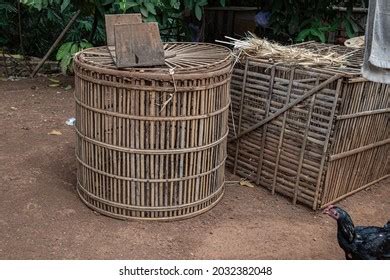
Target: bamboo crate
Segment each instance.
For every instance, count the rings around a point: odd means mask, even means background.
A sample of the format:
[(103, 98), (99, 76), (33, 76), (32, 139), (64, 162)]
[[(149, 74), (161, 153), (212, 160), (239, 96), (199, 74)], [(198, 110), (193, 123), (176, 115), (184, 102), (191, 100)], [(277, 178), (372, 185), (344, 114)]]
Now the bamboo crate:
[(389, 176), (389, 141), (389, 104), (390, 86), (368, 81), (361, 77), (360, 70), (363, 57), (363, 50), (352, 50), (346, 47), (320, 44), (311, 42), (299, 46), (320, 52), (326, 52), (330, 49), (348, 57), (348, 66), (343, 68), (304, 68), (284, 66), (257, 59), (248, 58), (244, 64), (236, 64), (231, 83), (232, 110), (229, 121), (228, 159), (226, 164), (235, 173), (275, 192), (291, 198), (294, 204), (299, 202), (317, 209), (338, 201), (376, 182)]
[(230, 50), (224, 47), (208, 44), (171, 43), (164, 46), (166, 53), (166, 66), (155, 68), (135, 68), (118, 70), (114, 66), (110, 55), (106, 47), (88, 49), (75, 55), (75, 74), (76, 128), (77, 137), (76, 156), (78, 161), (77, 190), (82, 201), (91, 208), (106, 215), (123, 219), (170, 220), (186, 218), (199, 214), (213, 207), (222, 197), (224, 190), (224, 174), (228, 128), (229, 91), (231, 72), (231, 59)]

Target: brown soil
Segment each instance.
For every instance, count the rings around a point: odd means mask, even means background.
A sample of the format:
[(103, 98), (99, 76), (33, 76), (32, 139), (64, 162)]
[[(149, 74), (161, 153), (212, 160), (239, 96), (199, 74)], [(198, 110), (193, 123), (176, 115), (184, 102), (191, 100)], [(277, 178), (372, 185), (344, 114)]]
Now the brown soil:
[[(7, 259), (342, 259), (343, 254), (336, 241), (336, 224), (329, 217), (313, 212), (302, 206), (294, 206), (283, 197), (273, 196), (263, 188), (252, 188), (229, 185), (221, 202), (209, 212), (188, 220), (176, 222), (149, 222), (121, 221), (96, 214), (81, 202), (75, 191), (76, 177), (74, 150), (75, 146), (75, 136), (72, 127), (65, 125), (65, 121), (74, 115), (74, 104), (72, 98), (72, 90), (65, 91), (63, 87), (48, 87), (52, 83), (46, 78), (28, 80), (0, 82), (0, 161), (0, 259)], [(383, 225), (390, 217), (390, 180), (386, 180), (341, 202), (342, 207), (348, 210), (356, 224)], [(61, 131), (62, 135), (56, 136), (47, 134), (54, 129)], [(64, 87), (71, 82), (72, 78), (62, 78)]]

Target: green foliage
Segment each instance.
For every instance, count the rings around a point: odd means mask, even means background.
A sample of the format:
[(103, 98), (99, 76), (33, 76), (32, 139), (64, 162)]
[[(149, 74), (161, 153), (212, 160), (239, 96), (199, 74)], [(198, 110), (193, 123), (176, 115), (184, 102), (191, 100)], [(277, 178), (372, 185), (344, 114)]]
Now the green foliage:
[(325, 24), (319, 20), (317, 19), (313, 19), (307, 23), (309, 26), (298, 33), (295, 40), (298, 42), (302, 42), (306, 40), (315, 40), (324, 43), (327, 41), (326, 37), (329, 32), (336, 31), (338, 26), (339, 26), (339, 20), (337, 19), (331, 24)]
[[(67, 14), (61, 14), (59, 5), (54, 3), (48, 8), (41, 8), (40, 10), (21, 4), (20, 7), (20, 18), (21, 36), (19, 34), (19, 26), (18, 3), (14, 0), (0, 0), (0, 47), (10, 52), (21, 53), (23, 50), (25, 54), (32, 56), (43, 56), (52, 43), (61, 31), (66, 23), (67, 18)], [(23, 49), (19, 38), (22, 37), (23, 45)]]
[(17, 11), (16, 7), (15, 7), (9, 3), (1, 2), (0, 3), (0, 12), (11, 13), (16, 13)]
[[(63, 27), (75, 11), (80, 9), (82, 11), (81, 15), (69, 30), (63, 43), (57, 51), (56, 59), (60, 61), (62, 72), (71, 71), (72, 59), (73, 54), (83, 48), (85, 43), (96, 45), (101, 45), (105, 44), (104, 20), (104, 14), (117, 13), (141, 13), (145, 22), (158, 22), (162, 39), (166, 41), (186, 41), (191, 40), (191, 32), (189, 28), (189, 23), (195, 21), (201, 22), (204, 12), (204, 7), (210, 2), (207, 0), (87, 0), (83, 1), (71, 0), (19, 0), (32, 11), (35, 10), (39, 12), (47, 11), (49, 20), (60, 21), (58, 25)], [(220, 5), (225, 5), (226, 0), (217, 0)]]
[(65, 75), (68, 71), (73, 73), (73, 69), (72, 64), (74, 55), (78, 52), (84, 49), (92, 47), (92, 44), (91, 44), (85, 40), (83, 40), (79, 42), (67, 42), (61, 45), (57, 52), (56, 57), (57, 60), (60, 61), (60, 66), (61, 70)]
[(17, 27), (13, 24), (13, 20), (14, 18), (15, 20), (17, 11), (16, 7), (9, 3), (8, 3), (1, 1), (0, 4), (0, 46), (4, 46), (10, 43), (10, 36), (9, 29)]
[[(273, 0), (270, 23), (274, 35), (284, 38), (284, 40), (295, 39), (295, 41), (300, 42), (307, 40), (315, 40), (326, 43), (329, 32), (335, 31), (339, 28), (344, 29), (349, 37), (355, 37), (358, 31), (358, 27), (352, 16), (352, 7), (359, 5), (363, 2), (368, 6), (368, 1), (356, 0), (326, 0), (322, 1), (310, 0)], [(331, 6), (343, 6), (347, 7), (347, 12), (338, 14)]]
[(350, 14), (349, 14), (342, 20), (342, 24), (349, 38), (355, 37), (359, 29), (355, 21), (351, 18)]
[[(36, 9), (39, 11), (43, 9), (45, 9), (52, 5), (59, 4), (60, 4), (63, 2), (62, 0), (20, 0), (21, 3), (27, 5)], [(70, 1), (66, 0), (64, 2), (68, 2)]]
[[(237, 5), (237, 1), (215, 0), (77, 0), (19, 0), (21, 4), (21, 15), (22, 37), (25, 42), (24, 47), (27, 54), (42, 57), (76, 11), (81, 9), (81, 14), (66, 35), (63, 43), (59, 48), (55, 57), (59, 61), (64, 72), (71, 71), (72, 59), (74, 53), (86, 47), (105, 45), (105, 36), (104, 15), (115, 13), (141, 13), (145, 22), (158, 22), (161, 36), (164, 41), (189, 41), (195, 38), (193, 26), (199, 27), (203, 21), (205, 5), (224, 6), (229, 4)], [(284, 41), (296, 41), (315, 40), (326, 43), (329, 32), (342, 28), (349, 37), (355, 37), (358, 31), (358, 26), (352, 16), (352, 7), (363, 0), (326, 0), (322, 1), (310, 0), (272, 0), (270, 26), (277, 40), (282, 37)], [(0, 45), (19, 52), (19, 35), (14, 31), (18, 29), (18, 14), (17, 3), (11, 0), (5, 1), (0, 0)], [(340, 18), (336, 12), (330, 7), (341, 5), (347, 7), (347, 12)], [(239, 1), (240, 5), (256, 6), (259, 1), (253, 0)]]

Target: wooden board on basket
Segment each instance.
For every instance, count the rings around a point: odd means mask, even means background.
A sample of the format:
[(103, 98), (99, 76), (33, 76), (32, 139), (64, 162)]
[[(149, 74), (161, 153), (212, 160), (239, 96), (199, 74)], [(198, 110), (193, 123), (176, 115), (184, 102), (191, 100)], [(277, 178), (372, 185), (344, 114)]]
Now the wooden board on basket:
[(142, 18), (141, 14), (114, 14), (110, 15), (105, 15), (106, 30), (107, 44), (110, 47), (115, 45), (114, 25), (119, 24), (133, 24), (142, 23)]
[(114, 62), (118, 68), (134, 67), (139, 66), (157, 66), (165, 64), (163, 44), (162, 44), (157, 23), (142, 23), (142, 18), (140, 14), (132, 14), (128, 15), (110, 15), (106, 16), (107, 46)]

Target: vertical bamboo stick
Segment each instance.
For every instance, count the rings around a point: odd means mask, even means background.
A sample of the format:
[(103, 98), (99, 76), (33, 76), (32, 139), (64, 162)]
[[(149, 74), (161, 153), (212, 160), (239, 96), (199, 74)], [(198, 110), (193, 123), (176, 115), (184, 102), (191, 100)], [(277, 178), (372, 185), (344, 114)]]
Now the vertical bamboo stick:
[[(263, 162), (265, 145), (266, 140), (267, 128), (268, 124), (265, 124), (263, 127), (261, 138), (260, 151), (259, 160), (257, 168), (257, 173), (256, 184), (260, 183), (261, 174)], [(275, 72), (276, 67), (274, 64), (271, 68), (271, 75), (269, 85), (269, 89), (267, 97), (267, 99), (265, 107), (265, 116), (263, 117), (267, 118), (269, 116), (270, 110), (270, 106), (272, 98), (273, 86), (274, 86)]]
[(314, 211), (317, 208), (318, 196), (320, 190), (322, 178), (323, 174), (322, 173), (324, 168), (325, 162), (328, 156), (327, 154), (329, 142), (332, 130), (332, 127), (334, 123), (334, 118), (336, 111), (340, 92), (342, 89), (342, 84), (343, 80), (339, 79), (336, 86), (336, 90), (332, 107), (329, 125), (328, 128), (324, 145), (323, 150), (318, 177), (316, 185), (316, 190), (314, 198), (313, 206), (312, 207)]
[[(276, 186), (276, 181), (278, 172), (280, 156), (282, 149), (283, 139), (285, 130), (286, 120), (288, 112), (287, 111), (283, 113), (283, 119), (280, 136), (279, 141), (275, 166), (273, 178), (272, 188), (272, 192), (273, 196), (275, 194)], [(292, 68), (291, 71), (290, 76), (288, 89), (286, 99), (286, 103), (284, 104), (288, 104), (290, 100), (291, 93), (293, 85), (293, 81), (295, 72), (295, 68)]]
[[(305, 127), (305, 131), (303, 137), (303, 141), (299, 157), (299, 161), (298, 165), (297, 176), (295, 183), (294, 190), (293, 204), (295, 205), (297, 201), (298, 191), (300, 179), (304, 157), (306, 146), (308, 134), (314, 106), (314, 103), (316, 95), (313, 95), (311, 98)], [(316, 83), (316, 87), (319, 83), (319, 76), (317, 76)]]
[[(245, 67), (242, 85), (241, 98), (239, 110), (239, 115), (238, 130), (238, 134), (241, 132), (242, 116), (243, 109), (245, 97), (245, 91), (247, 76), (248, 71), (249, 59), (247, 58), (245, 63)], [(239, 153), (240, 143), (240, 139), (238, 139), (236, 143), (235, 159), (234, 162), (233, 174), (236, 174), (237, 168), (237, 162)]]

